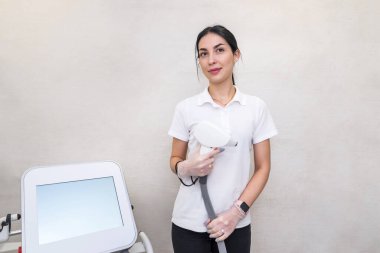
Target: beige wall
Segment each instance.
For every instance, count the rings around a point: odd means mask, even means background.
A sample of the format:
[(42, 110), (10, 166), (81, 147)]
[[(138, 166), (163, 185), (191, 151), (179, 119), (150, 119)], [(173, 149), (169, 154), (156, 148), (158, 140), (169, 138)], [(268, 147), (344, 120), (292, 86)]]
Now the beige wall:
[(204, 79), (198, 82), (195, 69), (194, 42), (197, 34), (204, 26), (217, 23), (225, 25), (236, 34), (244, 58), (236, 68), (237, 83), (241, 90), (260, 97), (268, 103), (281, 135), (272, 140), (272, 174), (266, 189), (253, 208), (253, 253), (376, 252), (380, 249), (379, 155), (380, 151), (380, 92), (379, 75), (380, 37), (379, 33), (380, 3), (372, 0), (239, 1), (111, 0), (32, 1), (0, 0), (0, 215), (20, 210), (20, 176), (30, 166), (105, 160), (115, 160), (123, 167), (135, 212), (138, 227), (149, 235), (157, 253), (172, 252), (170, 237), (170, 216), (179, 183), (168, 167), (171, 140), (167, 134), (175, 103), (204, 89)]

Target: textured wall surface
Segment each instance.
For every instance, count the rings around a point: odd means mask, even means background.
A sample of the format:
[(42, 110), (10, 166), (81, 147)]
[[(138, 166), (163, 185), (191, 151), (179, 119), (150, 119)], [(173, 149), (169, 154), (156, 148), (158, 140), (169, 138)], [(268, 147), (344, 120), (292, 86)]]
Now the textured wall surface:
[(205, 87), (205, 80), (196, 76), (194, 46), (196, 35), (204, 26), (219, 23), (229, 28), (236, 36), (243, 55), (235, 70), (238, 85), (242, 91), (261, 97), (268, 104), (280, 132), (272, 141), (272, 172), (267, 187), (253, 207), (253, 236), (252, 253), (380, 252), (379, 158), (380, 150), (380, 33), (380, 3), (373, 0), (248, 1), (204, 0), (185, 1), (165, 0), (144, 1), (138, 0), (83, 0), (47, 1), (0, 0), (0, 216), (20, 210), (20, 177), (26, 169), (33, 166), (106, 160), (115, 160), (123, 167), (138, 226), (149, 235), (157, 253), (172, 252), (170, 236), (170, 216), (179, 183), (169, 169), (168, 160), (172, 141), (167, 135), (175, 104), (184, 98), (197, 93)]

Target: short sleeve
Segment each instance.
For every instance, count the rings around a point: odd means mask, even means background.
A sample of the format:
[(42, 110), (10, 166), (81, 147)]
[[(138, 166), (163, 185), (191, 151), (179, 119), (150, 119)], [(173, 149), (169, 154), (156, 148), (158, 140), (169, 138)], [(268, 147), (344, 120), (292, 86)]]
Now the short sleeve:
[(261, 100), (259, 100), (258, 104), (257, 102), (258, 107), (257, 112), (255, 125), (253, 135), (252, 143), (255, 144), (261, 142), (274, 136), (278, 134), (278, 130), (276, 128), (271, 115), (265, 103)]
[(174, 114), (171, 125), (168, 132), (169, 135), (183, 141), (188, 141), (189, 139), (189, 131), (187, 127), (186, 128), (185, 113), (185, 107), (184, 102), (180, 103), (176, 106)]

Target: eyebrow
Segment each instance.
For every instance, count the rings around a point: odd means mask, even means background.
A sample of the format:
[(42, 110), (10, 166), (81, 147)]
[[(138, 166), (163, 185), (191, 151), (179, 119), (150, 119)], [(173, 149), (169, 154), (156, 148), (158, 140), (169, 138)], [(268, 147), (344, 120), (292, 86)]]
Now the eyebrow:
[[(216, 45), (213, 47), (215, 49), (222, 45), (225, 45), (222, 43), (220, 43)], [(200, 48), (199, 51), (206, 51), (208, 50), (204, 48)]]

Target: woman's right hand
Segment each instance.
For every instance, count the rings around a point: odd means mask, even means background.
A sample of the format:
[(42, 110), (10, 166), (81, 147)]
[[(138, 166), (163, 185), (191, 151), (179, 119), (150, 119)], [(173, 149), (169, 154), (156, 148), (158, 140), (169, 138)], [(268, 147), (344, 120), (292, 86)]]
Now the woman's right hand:
[(188, 176), (196, 176), (201, 177), (205, 176), (209, 174), (213, 168), (213, 163), (215, 159), (214, 156), (222, 151), (218, 148), (214, 148), (211, 152), (204, 154), (200, 154), (200, 144), (196, 149), (193, 154), (188, 157), (189, 158), (185, 160), (178, 163), (177, 168), (178, 175), (180, 178)]

